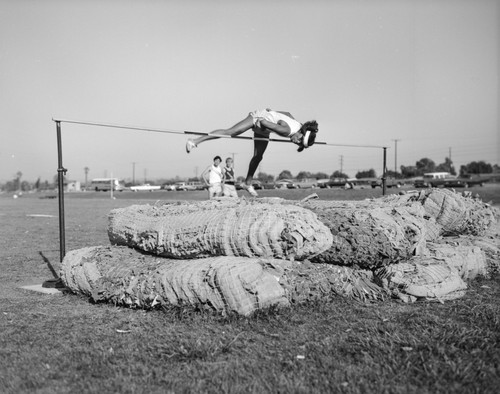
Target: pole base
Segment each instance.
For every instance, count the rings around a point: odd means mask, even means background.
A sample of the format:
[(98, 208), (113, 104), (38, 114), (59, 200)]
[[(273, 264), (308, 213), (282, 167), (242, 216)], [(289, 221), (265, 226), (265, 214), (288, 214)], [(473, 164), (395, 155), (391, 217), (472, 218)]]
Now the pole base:
[(61, 278), (56, 278), (52, 279), (49, 279), (42, 283), (42, 287), (45, 288), (58, 288), (58, 289), (66, 287), (63, 282)]

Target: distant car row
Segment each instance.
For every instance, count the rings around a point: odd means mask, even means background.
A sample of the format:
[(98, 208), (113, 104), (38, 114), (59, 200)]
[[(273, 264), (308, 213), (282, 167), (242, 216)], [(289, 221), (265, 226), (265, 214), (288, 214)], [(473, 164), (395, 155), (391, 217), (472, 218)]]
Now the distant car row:
[(207, 188), (208, 187), (204, 184), (200, 182), (177, 182), (173, 184), (165, 184), (161, 187), (165, 190), (172, 191), (186, 191), (203, 190)]
[(180, 191), (193, 190), (202, 190), (206, 188), (206, 186), (200, 182), (178, 182), (174, 184), (154, 185), (147, 183), (140, 185), (135, 185), (128, 187), (124, 186), (123, 181), (121, 181), (116, 178), (98, 178), (92, 180), (89, 189), (96, 191), (109, 191), (113, 188), (113, 191), (119, 191), (130, 190), (135, 192), (142, 191), (151, 191), (163, 189), (166, 190), (176, 190)]
[(448, 187), (452, 188), (461, 187), (467, 188), (468, 187), (477, 185), (482, 187), (487, 180), (484, 179), (478, 176), (474, 176), (470, 175), (462, 177), (458, 177), (454, 176), (447, 172), (436, 172), (432, 173), (427, 173), (423, 175), (422, 179), (416, 179), (414, 182), (414, 187), (418, 188), (443, 187), (447, 188)]
[(168, 191), (185, 191), (202, 190), (206, 189), (206, 186), (200, 182), (179, 182), (172, 184), (154, 185), (146, 184), (135, 186), (131, 186), (130, 189), (132, 191), (149, 191), (158, 190), (162, 189)]
[[(350, 178), (328, 178), (326, 179), (308, 179), (294, 180), (284, 179), (274, 182), (270, 182), (264, 183), (256, 179), (251, 183), (256, 190), (263, 189), (289, 189), (312, 188), (330, 188), (339, 187), (348, 189), (351, 188), (373, 188), (382, 187), (382, 178), (364, 178), (360, 179)], [(397, 188), (410, 184), (416, 188), (443, 187), (463, 187), (465, 188), (477, 185), (482, 186), (487, 180), (477, 176), (455, 177), (446, 172), (425, 173), (422, 178), (408, 179), (398, 179), (389, 177), (385, 180), (387, 188), (397, 187)], [(101, 191), (110, 191), (112, 187), (114, 191), (130, 190), (135, 192), (140, 191), (151, 191), (163, 189), (169, 191), (185, 191), (204, 190), (208, 188), (203, 182), (184, 182), (168, 183), (161, 185), (152, 185), (148, 184), (126, 187), (116, 178), (100, 178), (98, 179), (93, 179), (90, 186), (90, 190)], [(242, 190), (243, 181), (236, 184), (236, 190)]]
[[(478, 186), (482, 186), (488, 181), (478, 176), (472, 176), (470, 175), (462, 177), (454, 176), (447, 172), (434, 172), (425, 174), (421, 177), (412, 179), (399, 179), (388, 177), (386, 180), (386, 187), (389, 188), (395, 187), (399, 188), (405, 185), (411, 185), (416, 188), (429, 188), (433, 187), (436, 188), (440, 187), (449, 188), (458, 188), (463, 187), (465, 188), (478, 185)], [(382, 187), (382, 179), (376, 179), (371, 182), (371, 188)]]

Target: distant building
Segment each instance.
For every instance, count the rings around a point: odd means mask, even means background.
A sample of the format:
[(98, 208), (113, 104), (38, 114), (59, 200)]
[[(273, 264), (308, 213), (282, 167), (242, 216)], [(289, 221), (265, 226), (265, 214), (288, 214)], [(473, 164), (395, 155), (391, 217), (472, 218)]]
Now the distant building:
[(65, 192), (80, 192), (81, 190), (81, 185), (80, 181), (65, 181), (64, 184), (64, 188)]

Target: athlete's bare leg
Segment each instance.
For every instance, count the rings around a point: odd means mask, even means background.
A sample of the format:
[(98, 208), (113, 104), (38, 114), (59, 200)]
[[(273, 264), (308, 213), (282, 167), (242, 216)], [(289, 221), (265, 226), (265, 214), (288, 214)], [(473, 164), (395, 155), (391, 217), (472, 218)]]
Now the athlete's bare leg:
[[(269, 141), (261, 140), (254, 140), (254, 153), (252, 158), (250, 161), (246, 179), (245, 180), (245, 184), (250, 185), (252, 184), (253, 177), (259, 165), (263, 158), (264, 153), (267, 148)], [(269, 132), (264, 131), (260, 129), (256, 129), (254, 133), (254, 137), (260, 137), (269, 138)]]
[(239, 122), (230, 128), (228, 129), (218, 129), (211, 132), (210, 135), (200, 137), (193, 140), (196, 146), (201, 143), (209, 140), (221, 138), (216, 135), (237, 136), (254, 127), (253, 122), (253, 118), (249, 115), (245, 119)]

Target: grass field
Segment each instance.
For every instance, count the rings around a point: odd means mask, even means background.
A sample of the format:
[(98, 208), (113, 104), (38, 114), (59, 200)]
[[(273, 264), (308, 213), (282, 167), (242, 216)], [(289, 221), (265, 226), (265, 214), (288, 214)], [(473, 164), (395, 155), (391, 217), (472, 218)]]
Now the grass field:
[[(130, 310), (106, 304), (92, 304), (85, 298), (73, 294), (47, 295), (20, 289), (22, 285), (41, 284), (59, 270), (58, 202), (43, 195), (25, 195), (17, 200), (6, 194), (0, 196), (0, 386), (1, 393), (149, 393), (218, 392), (235, 393), (261, 392), (300, 393), (430, 393), (439, 392), (496, 393), (500, 384), (500, 277), (474, 281), (464, 298), (443, 303), (424, 303), (406, 304), (396, 301), (363, 304), (336, 297), (321, 302), (262, 312), (250, 317), (227, 316), (186, 308), (168, 308), (152, 311)], [(107, 215), (112, 208), (169, 199), (204, 200), (205, 192), (168, 192), (134, 193), (116, 193), (114, 201), (105, 193), (84, 193), (65, 195), (66, 250), (107, 243)], [(300, 199), (314, 192), (324, 199), (346, 200), (380, 196), (381, 190), (310, 189), (306, 190), (264, 190), (260, 195)], [(500, 204), (500, 184), (470, 190), (496, 205)]]

